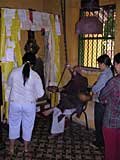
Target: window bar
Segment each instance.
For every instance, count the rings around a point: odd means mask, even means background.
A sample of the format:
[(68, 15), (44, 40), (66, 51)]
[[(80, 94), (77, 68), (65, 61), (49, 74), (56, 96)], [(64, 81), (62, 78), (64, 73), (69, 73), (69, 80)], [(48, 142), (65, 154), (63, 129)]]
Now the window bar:
[[(83, 35), (79, 35), (79, 42), (78, 47), (79, 45), (78, 51), (79, 55), (78, 56), (78, 64), (83, 65), (84, 65), (84, 40), (83, 39), (84, 35), (82, 34)], [(84, 11), (80, 9), (80, 16), (83, 16), (84, 15)]]
[[(91, 63), (91, 67), (93, 67), (93, 62), (92, 59), (93, 61), (93, 57), (94, 51), (93, 46), (94, 42), (93, 44), (94, 40), (94, 39), (92, 39), (92, 53), (91, 60), (92, 58)], [(94, 38), (94, 34), (92, 34), (92, 37)], [(93, 10), (93, 14), (94, 16), (94, 12)]]
[[(89, 38), (89, 34), (87, 34), (88, 40), (88, 52), (87, 56), (88, 54), (87, 59), (87, 66), (89, 66), (89, 47), (90, 49), (89, 44), (90, 46), (89, 40), (90, 42)], [(89, 15), (87, 16), (90, 16), (90, 12), (89, 10)]]
[[(114, 19), (115, 18), (109, 19), (113, 16), (114, 17), (115, 9), (111, 8), (113, 9), (111, 15), (110, 12), (111, 7), (108, 8), (108, 5), (107, 7), (103, 7), (102, 6), (103, 10), (102, 16), (104, 24), (102, 25), (106, 28), (103, 28), (103, 32), (102, 36), (100, 35), (92, 35), (92, 36), (88, 34), (80, 36), (79, 46), (81, 47), (79, 53), (81, 58), (81, 62), (83, 59), (83, 64), (88, 67), (95, 67), (95, 63), (98, 68), (97, 63), (97, 61), (94, 62), (93, 56), (96, 56), (96, 60), (97, 59), (100, 53), (99, 49), (101, 49), (101, 54), (106, 54), (108, 53), (111, 58), (113, 58), (114, 42)], [(82, 13), (86, 14), (88, 17), (91, 13), (90, 11), (82, 10), (83, 11)], [(82, 52), (82, 46), (84, 46), (83, 49), (85, 50), (83, 50), (85, 54), (88, 54), (88, 57), (85, 56), (85, 59), (84, 58), (84, 54), (80, 53)], [(105, 16), (106, 14), (104, 13), (108, 13), (107, 16), (107, 20), (106, 22), (104, 21), (106, 17)], [(99, 17), (100, 11), (97, 12), (98, 17)], [(92, 62), (88, 60), (90, 60), (91, 57)], [(110, 45), (108, 49), (108, 44)], [(95, 54), (94, 52), (94, 48), (95, 48)], [(85, 63), (84, 64), (84, 59), (85, 61)], [(109, 49), (109, 54), (108, 52)], [(94, 47), (95, 45), (96, 47)], [(104, 12), (105, 11), (107, 12)], [(109, 35), (111, 36), (108, 36)], [(103, 48), (104, 47), (106, 48)]]
[(113, 59), (113, 53), (112, 55), (113, 51), (112, 48), (113, 50), (113, 41), (111, 39), (111, 62)]
[[(96, 46), (97, 46), (96, 49), (96, 66), (97, 68), (97, 64), (98, 52), (98, 33), (97, 35)], [(98, 12), (98, 18), (99, 16), (99, 10)]]
[[(107, 37), (109, 37), (110, 31), (109, 20), (110, 22), (110, 8), (107, 9), (108, 14), (107, 25)], [(106, 49), (106, 54), (108, 54), (108, 48), (109, 40), (107, 38)]]
[(94, 42), (93, 44), (94, 40), (92, 40), (92, 53), (91, 60), (92, 58), (91, 63), (91, 67), (93, 67), (93, 60), (92, 62), (93, 58), (94, 50), (93, 51), (93, 46)]
[[(114, 24), (114, 17), (115, 9), (113, 9), (112, 12), (112, 24), (111, 33), (113, 37), (115, 36), (114, 33), (114, 28), (113, 30)], [(114, 44), (112, 40), (111, 41), (111, 59), (113, 62), (113, 46)]]

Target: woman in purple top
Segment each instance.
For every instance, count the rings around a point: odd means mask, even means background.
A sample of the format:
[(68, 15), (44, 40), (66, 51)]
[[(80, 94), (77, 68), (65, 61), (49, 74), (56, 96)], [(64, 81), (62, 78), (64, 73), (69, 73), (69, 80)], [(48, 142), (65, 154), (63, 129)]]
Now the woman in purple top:
[(119, 53), (114, 56), (114, 65), (117, 75), (110, 80), (107, 84), (102, 90), (100, 94), (100, 95), (99, 99), (101, 103), (105, 104), (105, 111), (103, 121), (103, 133), (105, 145), (105, 160), (120, 160), (120, 53)]
[(113, 77), (113, 71), (111, 67), (111, 61), (110, 57), (106, 54), (102, 54), (104, 55), (99, 56), (97, 59), (98, 64), (101, 71), (101, 72), (95, 84), (93, 85), (92, 90), (93, 94), (95, 97), (95, 103), (94, 114), (95, 130), (96, 140), (92, 142), (91, 146), (95, 147), (99, 147), (100, 149), (102, 149), (100, 148), (104, 146), (104, 140), (102, 130), (102, 126), (104, 111), (104, 105), (101, 104), (98, 99), (100, 92), (105, 86), (108, 81)]

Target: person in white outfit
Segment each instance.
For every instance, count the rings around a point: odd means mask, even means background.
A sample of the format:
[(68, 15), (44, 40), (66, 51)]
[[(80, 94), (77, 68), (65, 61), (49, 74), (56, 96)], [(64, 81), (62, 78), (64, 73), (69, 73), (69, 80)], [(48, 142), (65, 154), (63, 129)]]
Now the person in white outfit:
[(20, 137), (20, 127), (22, 123), (22, 137), (24, 141), (24, 151), (25, 153), (28, 152), (28, 142), (31, 140), (32, 132), (34, 125), (36, 110), (36, 100), (44, 95), (44, 91), (43, 87), (42, 82), (38, 74), (34, 71), (33, 71), (31, 67), (35, 64), (35, 59), (36, 61), (35, 55), (26, 53), (23, 57), (23, 64), (22, 66), (15, 69), (13, 69), (8, 78), (7, 84), (10, 88), (9, 103), (9, 129), (10, 149), (10, 153), (13, 154), (14, 152), (14, 144), (16, 139)]

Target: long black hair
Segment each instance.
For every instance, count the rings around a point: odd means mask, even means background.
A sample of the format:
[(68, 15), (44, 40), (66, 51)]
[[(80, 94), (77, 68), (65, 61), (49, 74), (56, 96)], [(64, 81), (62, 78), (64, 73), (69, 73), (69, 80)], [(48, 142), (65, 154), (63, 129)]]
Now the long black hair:
[(118, 65), (120, 62), (120, 53), (117, 53), (114, 57), (114, 64), (116, 62)]
[(97, 58), (98, 63), (103, 63), (108, 66), (112, 65), (111, 64), (111, 60), (110, 57), (106, 54), (105, 54), (101, 55), (101, 56)]
[(26, 81), (29, 79), (30, 71), (30, 67), (31, 65), (35, 65), (36, 58), (34, 54), (30, 53), (25, 53), (23, 57), (23, 62), (24, 66), (22, 71), (23, 79), (23, 85), (25, 86)]

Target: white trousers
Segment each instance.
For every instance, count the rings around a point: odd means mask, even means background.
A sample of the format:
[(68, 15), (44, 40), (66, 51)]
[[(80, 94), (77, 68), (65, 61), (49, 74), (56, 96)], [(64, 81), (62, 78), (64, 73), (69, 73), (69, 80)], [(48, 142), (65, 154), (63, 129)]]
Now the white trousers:
[(32, 132), (34, 125), (36, 110), (36, 104), (32, 103), (26, 104), (19, 104), (12, 102), (10, 102), (9, 109), (9, 118), (8, 116), (9, 124), (9, 139), (16, 139), (20, 137), (20, 127), (22, 122), (22, 138), (27, 141), (30, 141), (31, 140)]
[(65, 122), (65, 117), (63, 118), (62, 119), (59, 123), (58, 121), (58, 116), (62, 114), (63, 114), (67, 117), (70, 117), (71, 114), (77, 110), (75, 109), (64, 109), (66, 110), (62, 113), (60, 109), (55, 107), (54, 110), (53, 115), (53, 119), (52, 123), (51, 132), (53, 134), (63, 133), (64, 132)]

